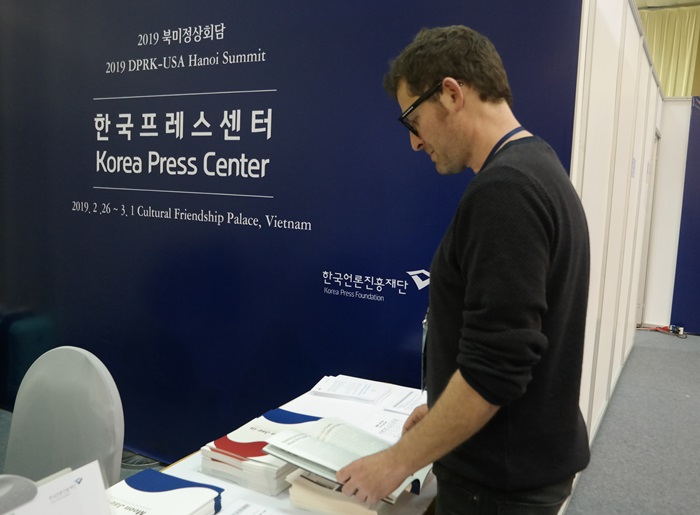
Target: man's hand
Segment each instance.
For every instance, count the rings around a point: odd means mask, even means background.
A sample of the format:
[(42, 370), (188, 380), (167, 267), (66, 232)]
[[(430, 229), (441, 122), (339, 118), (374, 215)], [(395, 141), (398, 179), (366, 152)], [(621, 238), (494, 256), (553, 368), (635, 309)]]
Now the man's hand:
[(347, 496), (354, 496), (361, 502), (371, 505), (382, 499), (394, 491), (410, 473), (405, 471), (399, 462), (393, 456), (394, 452), (390, 449), (362, 458), (351, 463), (337, 472), (336, 479), (343, 484), (342, 492)]
[(438, 400), (430, 410), (425, 405), (415, 409), (404, 426), (404, 434), (395, 445), (379, 453), (354, 461), (336, 473), (336, 479), (343, 484), (342, 492), (348, 496), (354, 495), (362, 502), (372, 504), (395, 490), (409, 475), (427, 465), (434, 462), (477, 433), (498, 412), (499, 406), (490, 404), (473, 389), (463, 378), (460, 372), (456, 371)]
[(402, 433), (406, 433), (408, 431), (423, 419), (428, 412), (428, 407), (426, 403), (415, 408), (409, 416), (403, 426)]
[[(391, 448), (384, 451), (355, 461), (337, 472), (336, 479), (343, 484), (342, 492), (348, 496), (355, 496), (361, 502), (371, 505), (382, 499), (394, 491), (412, 471), (406, 470), (396, 458), (397, 454), (395, 449)], [(427, 405), (421, 405), (415, 409), (407, 419), (402, 430), (404, 434), (424, 418), (428, 411)]]

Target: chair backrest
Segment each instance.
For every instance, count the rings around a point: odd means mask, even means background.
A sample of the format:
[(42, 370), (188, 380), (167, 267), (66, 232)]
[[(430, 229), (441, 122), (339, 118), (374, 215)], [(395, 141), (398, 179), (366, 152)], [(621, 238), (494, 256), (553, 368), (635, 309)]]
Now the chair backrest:
[(40, 356), (31, 366), (22, 380), (16, 399), (6, 452), (5, 473), (19, 475), (37, 481), (67, 467), (75, 469), (97, 459), (107, 487), (119, 481), (124, 433), (124, 422), (122, 404), (116, 384), (104, 364), (90, 352), (76, 347), (65, 346), (53, 349)]
[(12, 475), (0, 475), (0, 513), (4, 514), (9, 513), (21, 506), (28, 503), (34, 499), (37, 493), (38, 489), (34, 482), (24, 477)]

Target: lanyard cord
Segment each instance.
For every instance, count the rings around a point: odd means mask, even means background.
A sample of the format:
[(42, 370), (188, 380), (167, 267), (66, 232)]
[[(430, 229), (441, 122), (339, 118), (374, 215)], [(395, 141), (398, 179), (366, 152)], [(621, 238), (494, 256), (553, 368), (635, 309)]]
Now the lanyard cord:
[(495, 145), (484, 162), (484, 163), (480, 169), (484, 169), (493, 157), (504, 143), (510, 138), (516, 134), (525, 130), (522, 126), (519, 126), (505, 134)]

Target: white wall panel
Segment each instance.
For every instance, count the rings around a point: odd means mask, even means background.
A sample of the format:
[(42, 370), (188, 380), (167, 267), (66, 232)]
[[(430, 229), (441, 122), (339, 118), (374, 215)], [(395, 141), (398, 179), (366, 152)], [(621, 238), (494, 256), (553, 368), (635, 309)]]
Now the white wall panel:
[(648, 163), (654, 137), (657, 88), (643, 44), (635, 8), (628, 0), (583, 0), (582, 31), (572, 165), (572, 180), (581, 196), (588, 219), (591, 242), (591, 276), (582, 384), (580, 404), (593, 438), (633, 342), (635, 322), (634, 311), (642, 266), (639, 250), (645, 247), (644, 226), (649, 206), (646, 200)]
[[(610, 375), (608, 381), (608, 397), (612, 391), (624, 363), (625, 350), (628, 344), (627, 338), (629, 323), (627, 315), (631, 301), (630, 289), (633, 278), (636, 226), (637, 228), (640, 183), (639, 174), (639, 167), (642, 163), (635, 155), (636, 127), (643, 127), (646, 120), (646, 97), (640, 102), (641, 95), (646, 93), (646, 80), (642, 88), (639, 66), (641, 38), (632, 13), (629, 9), (625, 12), (624, 39), (620, 103), (618, 144), (615, 174), (621, 179), (618, 184), (619, 190), (616, 194), (620, 199), (624, 198), (624, 203), (614, 204), (614, 209), (620, 219), (619, 224), (621, 251), (616, 257), (617, 261), (614, 269), (617, 273), (616, 300)], [(616, 238), (616, 234), (611, 233), (611, 237)]]
[(656, 91), (652, 84), (653, 78), (643, 49), (641, 36), (637, 32), (637, 77), (639, 90), (637, 97), (637, 120), (635, 124), (633, 155), (635, 173), (633, 179), (636, 183), (634, 188), (632, 209), (636, 214), (634, 222), (631, 226), (629, 245), (631, 252), (631, 272), (626, 283), (627, 293), (627, 302), (621, 306), (620, 316), (625, 319), (621, 327), (624, 342), (618, 357), (621, 369), (632, 347), (636, 325), (636, 316), (641, 272), (648, 240), (645, 230), (648, 214), (651, 210), (647, 209), (649, 192), (648, 181), (650, 169), (650, 151), (654, 144), (655, 132), (655, 117), (656, 111), (654, 97)]
[(657, 170), (657, 160), (661, 130), (660, 122), (661, 118), (661, 108), (663, 101), (660, 88), (653, 75), (652, 70), (648, 70), (647, 80), (649, 92), (647, 101), (648, 119), (646, 128), (647, 134), (645, 139), (649, 142), (644, 146), (645, 178), (643, 185), (642, 197), (644, 215), (643, 236), (643, 243), (639, 251), (638, 278), (638, 287), (636, 295), (636, 304), (634, 308), (635, 325), (642, 325), (643, 320), (648, 264), (648, 258), (650, 246), (650, 237), (653, 208), (654, 187)]
[(656, 178), (654, 188), (653, 211), (651, 226), (646, 288), (644, 298), (643, 324), (665, 326), (670, 323), (680, 224), (691, 109), (691, 99), (668, 99), (664, 101), (661, 124), (661, 133)]
[[(591, 86), (592, 52), (595, 30), (595, 19), (596, 1), (582, 0), (581, 30), (575, 110), (573, 138), (570, 177), (577, 192), (582, 196), (584, 171), (587, 154), (586, 142), (588, 134), (588, 116), (591, 106), (590, 90)], [(583, 360), (583, 372), (581, 380), (580, 397), (580, 405), (584, 418), (588, 417), (589, 398), (591, 387), (595, 339), (589, 336), (589, 325), (590, 317), (587, 318), (586, 337)], [(591, 291), (589, 295), (589, 310), (590, 308), (590, 299), (595, 298)], [(590, 229), (591, 222), (589, 219), (589, 233), (593, 233)]]
[(607, 398), (607, 382), (610, 371), (610, 355), (612, 342), (609, 330), (612, 325), (611, 314), (611, 290), (606, 288), (608, 265), (608, 253), (616, 251), (615, 244), (608, 237), (611, 227), (611, 210), (615, 176), (613, 166), (617, 139), (618, 85), (620, 54), (610, 49), (621, 49), (622, 2), (597, 2), (593, 48), (593, 58), (594, 68), (591, 72), (591, 105), (586, 142), (586, 155), (583, 179), (582, 200), (588, 217), (591, 236), (591, 292), (587, 328), (586, 347), (593, 350), (592, 363), (591, 397), (588, 408), (588, 419), (591, 426), (596, 427)]
[[(608, 370), (598, 368), (600, 313), (602, 298), (601, 284), (604, 278), (604, 263), (607, 246), (606, 238), (608, 219), (609, 196), (611, 182), (609, 174), (615, 130), (616, 83), (610, 79), (618, 76), (618, 54), (609, 50), (620, 46), (620, 18), (614, 13), (610, 3), (600, 3), (592, 2), (588, 11), (590, 27), (587, 45), (590, 58), (585, 72), (589, 89), (583, 96), (581, 110), (577, 110), (577, 116), (585, 111), (586, 123), (581, 129), (583, 133), (583, 149), (579, 162), (574, 164), (580, 166), (580, 194), (588, 219), (591, 249), (590, 289), (585, 343), (583, 392), (588, 384), (594, 384), (599, 375), (607, 376)], [(586, 399), (582, 410), (590, 425), (592, 399)], [(591, 395), (596, 389), (591, 388)]]

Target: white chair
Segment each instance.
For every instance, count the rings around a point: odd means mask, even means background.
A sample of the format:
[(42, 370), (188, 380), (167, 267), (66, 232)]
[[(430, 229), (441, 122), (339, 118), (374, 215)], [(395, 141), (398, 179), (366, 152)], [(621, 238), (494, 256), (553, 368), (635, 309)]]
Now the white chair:
[(106, 487), (119, 481), (124, 433), (124, 422), (122, 404), (115, 382), (104, 364), (92, 353), (76, 347), (66, 346), (53, 349), (40, 356), (28, 370), (19, 387), (11, 423), (5, 462), (5, 473), (18, 475), (37, 481), (66, 468), (74, 469), (98, 459)]
[(38, 489), (34, 482), (24, 477), (12, 475), (0, 475), (0, 513), (4, 514), (9, 513), (21, 506), (26, 504), (33, 500), (37, 493)]

